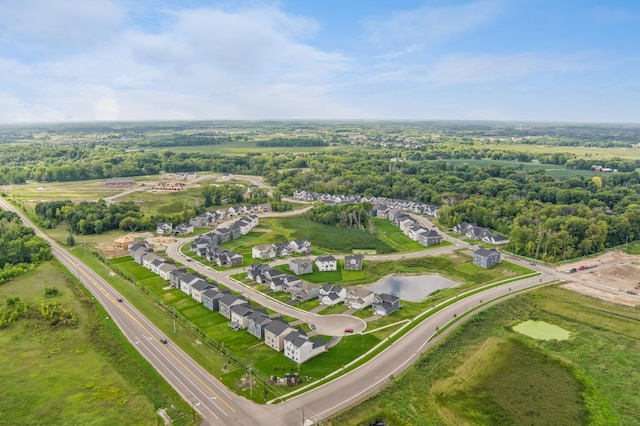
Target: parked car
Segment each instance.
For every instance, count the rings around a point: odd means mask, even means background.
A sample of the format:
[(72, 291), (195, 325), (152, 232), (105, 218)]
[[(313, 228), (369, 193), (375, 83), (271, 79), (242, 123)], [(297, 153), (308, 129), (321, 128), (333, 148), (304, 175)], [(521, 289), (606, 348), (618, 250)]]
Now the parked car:
[(351, 328), (348, 328), (344, 330), (346, 331), (344, 332), (348, 333), (352, 333), (355, 331)]
[(567, 273), (573, 273), (577, 272), (577, 268), (572, 268), (565, 271)]

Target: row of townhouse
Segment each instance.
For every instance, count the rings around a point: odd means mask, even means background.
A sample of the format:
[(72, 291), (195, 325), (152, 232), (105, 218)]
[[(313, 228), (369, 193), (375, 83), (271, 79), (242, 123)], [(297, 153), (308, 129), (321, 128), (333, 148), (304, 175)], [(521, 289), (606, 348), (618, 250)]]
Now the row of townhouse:
[(296, 190), (293, 195), (296, 199), (307, 201), (322, 201), (329, 204), (356, 203), (368, 202), (375, 206), (384, 207), (391, 209), (397, 209), (437, 217), (438, 215), (439, 206), (431, 205), (419, 202), (381, 197), (352, 195), (318, 193), (310, 191)]
[(488, 244), (499, 245), (509, 243), (509, 239), (503, 235), (493, 232), (488, 228), (478, 226), (472, 223), (462, 222), (454, 227), (453, 231), (459, 234), (464, 234), (468, 238), (481, 241)]
[(264, 260), (273, 259), (277, 257), (284, 257), (295, 253), (308, 255), (311, 251), (311, 243), (305, 239), (299, 239), (288, 242), (279, 242), (271, 244), (260, 244), (252, 247), (252, 258)]
[[(129, 248), (130, 256), (138, 263), (169, 280), (173, 286), (203, 305), (211, 311), (216, 311), (229, 320), (229, 326), (235, 330), (245, 329), (260, 340), (264, 340), (267, 345), (277, 351), (283, 351), (287, 357), (300, 364), (317, 355), (327, 350), (323, 338), (311, 339), (302, 331), (291, 327), (281, 318), (271, 319), (265, 310), (252, 307), (248, 300), (240, 296), (235, 295), (225, 289), (220, 289), (216, 283), (208, 281), (199, 275), (190, 273), (186, 268), (178, 268), (171, 262), (151, 250), (146, 242), (142, 241), (131, 244)], [(305, 288), (305, 284), (301, 282), (301, 290)]]
[(208, 261), (214, 262), (217, 266), (225, 266), (230, 267), (242, 265), (243, 261), (243, 256), (220, 247), (219, 244), (225, 243), (238, 238), (250, 232), (253, 228), (259, 224), (259, 218), (255, 215), (251, 215), (240, 219), (227, 228), (219, 228), (197, 237), (193, 242), (191, 246), (191, 251), (195, 251), (198, 256), (206, 257)]
[(195, 227), (211, 227), (220, 221), (232, 219), (242, 215), (253, 215), (261, 213), (270, 212), (271, 210), (271, 203), (263, 203), (263, 204), (232, 206), (231, 207), (203, 213), (189, 220), (189, 223)]
[(385, 218), (392, 222), (396, 226), (409, 238), (426, 247), (432, 246), (442, 242), (442, 237), (435, 229), (428, 229), (422, 226), (418, 225), (416, 221), (408, 214), (404, 211), (399, 209), (388, 209), (384, 208), (384, 214), (381, 214), (379, 209), (377, 212), (377, 217)]

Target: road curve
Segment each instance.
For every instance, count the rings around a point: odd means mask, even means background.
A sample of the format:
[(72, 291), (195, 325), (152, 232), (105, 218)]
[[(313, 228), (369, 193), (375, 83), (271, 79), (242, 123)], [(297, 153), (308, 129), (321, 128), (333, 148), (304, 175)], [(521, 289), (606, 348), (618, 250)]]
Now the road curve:
[[(202, 417), (207, 425), (300, 425), (303, 418), (306, 425), (326, 418), (376, 391), (387, 383), (391, 375), (395, 376), (411, 366), (434, 342), (429, 340), (433, 335), (437, 327), (441, 327), (466, 313), (484, 302), (500, 297), (509, 296), (518, 291), (532, 288), (554, 278), (554, 274), (538, 267), (543, 275), (492, 288), (462, 299), (427, 318), (368, 363), (318, 388), (279, 404), (259, 405), (229, 392), (225, 387), (172, 342), (163, 345), (159, 339), (164, 336), (162, 332), (145, 318), (135, 307), (126, 302), (117, 302), (119, 294), (103, 279), (47, 236), (34, 227), (36, 233), (51, 244), (53, 254), (86, 286), (131, 343), (148, 361)], [(0, 207), (16, 212), (28, 226), (33, 226), (27, 219), (1, 198)], [(477, 313), (471, 310), (470, 315)]]

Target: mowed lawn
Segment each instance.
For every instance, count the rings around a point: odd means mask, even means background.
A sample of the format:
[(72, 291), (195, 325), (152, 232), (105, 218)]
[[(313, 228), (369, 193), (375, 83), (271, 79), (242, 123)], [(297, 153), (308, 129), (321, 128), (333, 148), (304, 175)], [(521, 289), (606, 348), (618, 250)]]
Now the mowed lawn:
[(0, 286), (0, 301), (4, 304), (7, 297), (19, 297), (21, 301), (27, 302), (36, 309), (43, 302), (45, 287), (57, 287), (62, 295), (47, 300), (58, 302), (78, 314), (79, 324), (76, 328), (50, 328), (44, 320), (36, 318), (20, 319), (16, 324), (0, 329), (0, 384), (0, 424), (13, 425), (39, 424), (54, 425), (88, 424), (109, 426), (114, 424), (131, 425), (157, 425), (157, 417), (153, 403), (124, 377), (116, 371), (100, 352), (96, 351), (87, 336), (89, 316), (87, 305), (77, 299), (66, 274), (53, 263), (45, 263), (26, 275)]
[[(639, 383), (637, 368), (640, 363), (638, 344), (640, 340), (640, 314), (636, 308), (613, 304), (571, 292), (555, 286), (538, 289), (506, 301), (474, 316), (457, 331), (440, 342), (405, 373), (377, 394), (326, 422), (330, 426), (346, 426), (370, 424), (379, 419), (389, 424), (433, 425), (488, 424), (500, 425), (505, 424), (551, 425), (606, 424), (627, 425), (636, 424), (640, 414), (640, 400), (635, 391)], [(512, 327), (526, 320), (541, 320), (572, 332), (569, 340), (536, 340), (513, 331)]]

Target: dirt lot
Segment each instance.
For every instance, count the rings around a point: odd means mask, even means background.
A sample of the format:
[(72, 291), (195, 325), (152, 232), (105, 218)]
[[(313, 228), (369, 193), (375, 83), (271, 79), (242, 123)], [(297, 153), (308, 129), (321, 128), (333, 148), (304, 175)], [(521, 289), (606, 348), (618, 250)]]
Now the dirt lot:
[[(595, 289), (576, 283), (567, 284), (562, 287), (613, 302), (634, 306), (640, 306), (640, 256), (627, 254), (620, 251), (611, 251), (594, 258), (570, 264), (565, 264), (555, 269), (560, 273), (572, 268), (578, 268), (582, 265), (595, 267), (570, 274), (578, 281), (585, 281), (599, 284), (619, 290), (619, 294), (612, 293)], [(630, 295), (626, 292), (637, 292), (638, 296)]]

